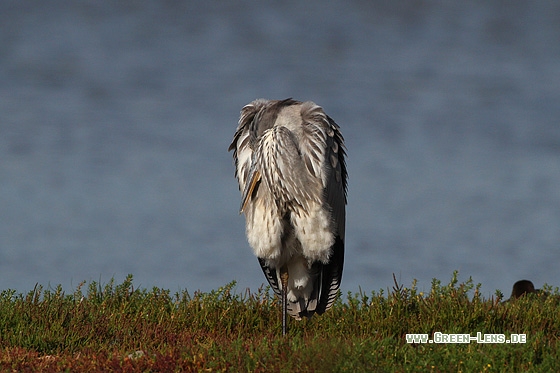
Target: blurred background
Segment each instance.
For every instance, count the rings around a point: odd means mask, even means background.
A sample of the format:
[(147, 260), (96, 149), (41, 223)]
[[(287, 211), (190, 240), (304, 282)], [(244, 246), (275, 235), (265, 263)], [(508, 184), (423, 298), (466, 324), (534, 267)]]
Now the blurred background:
[(236, 279), (238, 291), (255, 290), (266, 280), (244, 237), (244, 217), (238, 214), (240, 198), (229, 148), (241, 107), (256, 98), (313, 100), (340, 124), (347, 145), (349, 180), (346, 254), (342, 292), (386, 289), (393, 285), (392, 273), (407, 287), (417, 278), (419, 290), (429, 290), (432, 277), (447, 283), (456, 269), (462, 282), (472, 276), (487, 297), (499, 289), (508, 296), (516, 279), (531, 279), (538, 288), (545, 282), (557, 286), (560, 249), (560, 3), (521, 1), (291, 1), (258, 3), (251, 1), (0, 1), (0, 289), (32, 290), (36, 283), (71, 291), (82, 281), (121, 281), (131, 272), (136, 287), (211, 291)]

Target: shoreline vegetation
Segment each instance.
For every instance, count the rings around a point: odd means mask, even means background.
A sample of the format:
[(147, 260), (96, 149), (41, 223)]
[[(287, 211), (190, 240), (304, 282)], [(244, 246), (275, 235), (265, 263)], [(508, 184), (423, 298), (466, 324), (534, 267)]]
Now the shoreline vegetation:
[[(114, 371), (118, 372), (153, 371), (254, 371), (259, 372), (282, 371), (424, 371), (428, 372), (511, 371), (557, 371), (560, 358), (560, 296), (558, 287), (544, 286), (542, 291), (505, 302), (503, 294), (498, 291), (489, 299), (484, 299), (471, 279), (459, 284), (456, 270), (447, 285), (434, 278), (429, 292), (419, 292), (414, 281), (409, 288), (397, 283), (387, 291), (350, 293), (338, 299), (331, 310), (322, 315), (300, 321), (289, 319), (289, 335), (282, 338), (279, 301), (268, 286), (236, 294), (235, 281), (208, 293), (182, 291), (172, 294), (167, 289), (135, 289), (131, 274), (120, 284), (81, 283), (72, 294), (65, 294), (60, 286), (52, 290), (45, 290), (39, 285), (25, 295), (7, 289), (0, 293), (0, 371), (58, 372), (71, 371)], [(427, 334), (431, 339), (434, 333), (481, 335), (503, 334), (507, 340), (514, 334), (526, 334), (526, 343), (481, 343), (473, 340), (469, 343), (407, 343), (406, 334)]]

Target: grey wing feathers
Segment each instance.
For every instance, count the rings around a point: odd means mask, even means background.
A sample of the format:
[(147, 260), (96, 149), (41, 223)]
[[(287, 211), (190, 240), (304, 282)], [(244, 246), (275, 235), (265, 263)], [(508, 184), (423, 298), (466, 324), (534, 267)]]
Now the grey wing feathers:
[[(315, 176), (323, 178), (324, 195), (327, 205), (331, 210), (338, 234), (344, 239), (345, 227), (345, 211), (347, 187), (347, 175), (345, 159), (345, 148), (343, 136), (334, 120), (325, 114), (322, 108), (307, 101), (302, 108), (302, 116), (305, 134), (302, 138), (302, 154), (308, 170)], [(323, 167), (327, 172), (316, 171)]]
[(325, 191), (326, 195), (326, 200), (332, 211), (334, 220), (337, 226), (337, 231), (343, 241), (345, 236), (345, 206), (347, 202), (347, 173), (345, 159), (345, 150), (344, 141), (337, 124), (329, 117), (328, 118), (334, 135), (328, 137), (327, 146), (327, 161), (331, 168), (329, 175), (329, 180)]
[(266, 102), (266, 100), (256, 100), (243, 107), (235, 134), (233, 140), (228, 149), (228, 151), (233, 150), (233, 156), (235, 163), (235, 175), (240, 184), (240, 188), (244, 187), (248, 172), (251, 165), (252, 157), (252, 150), (250, 144), (249, 128), (254, 119)]
[(329, 131), (327, 138), (326, 155), (325, 161), (328, 166), (329, 171), (325, 191), (326, 203), (331, 209), (335, 226), (337, 231), (330, 258), (328, 264), (322, 264), (323, 267), (321, 271), (319, 302), (315, 311), (320, 315), (330, 308), (336, 299), (339, 290), (342, 277), (344, 258), (345, 214), (345, 207), (347, 200), (347, 173), (345, 159), (345, 149), (343, 137), (339, 130), (339, 126), (328, 115)]
[[(321, 314), (330, 308), (336, 299), (340, 286), (342, 276), (344, 257), (345, 211), (347, 188), (347, 173), (345, 159), (346, 154), (343, 137), (336, 122), (324, 113), (320, 107), (312, 104), (306, 111), (302, 109), (302, 116), (305, 128), (309, 131), (308, 136), (304, 136), (307, 141), (307, 157), (312, 158), (311, 163), (316, 164), (322, 157), (326, 173), (324, 183), (324, 195), (326, 204), (331, 211), (334, 225), (336, 230), (335, 237), (335, 242), (331, 248), (332, 252), (328, 264), (315, 263), (313, 272), (319, 272), (314, 288), (319, 289), (318, 303), (314, 311)], [(325, 129), (326, 133), (318, 133), (317, 128)], [(307, 166), (312, 174), (316, 168)]]

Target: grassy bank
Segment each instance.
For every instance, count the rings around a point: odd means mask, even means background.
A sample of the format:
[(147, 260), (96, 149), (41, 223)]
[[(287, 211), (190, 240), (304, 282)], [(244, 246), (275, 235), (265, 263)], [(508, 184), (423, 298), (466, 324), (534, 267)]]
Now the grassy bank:
[[(413, 284), (409, 288), (397, 284), (389, 293), (380, 292), (348, 294), (346, 302), (339, 301), (323, 316), (301, 321), (290, 320), (289, 338), (281, 337), (278, 301), (267, 288), (252, 292), (234, 293), (232, 283), (209, 293), (175, 293), (160, 289), (135, 289), (130, 275), (122, 284), (82, 284), (71, 294), (63, 294), (62, 289), (44, 290), (39, 286), (26, 295), (7, 290), (0, 294), (0, 371), (237, 371), (465, 371), (556, 371), (560, 357), (560, 311), (558, 288), (550, 296), (534, 295), (503, 303), (499, 293), (492, 299), (483, 299), (472, 281), (458, 284), (455, 272), (451, 281), (445, 285), (434, 279), (430, 293), (420, 293)], [(427, 333), (431, 339), (434, 332), (478, 334), (526, 334), (526, 344), (474, 343), (459, 344), (407, 343), (406, 333)]]

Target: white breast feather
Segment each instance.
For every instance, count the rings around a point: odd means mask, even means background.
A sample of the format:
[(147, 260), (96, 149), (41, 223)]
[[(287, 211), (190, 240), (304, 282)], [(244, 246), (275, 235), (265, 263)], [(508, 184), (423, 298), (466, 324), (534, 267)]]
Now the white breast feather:
[(323, 208), (321, 204), (312, 201), (307, 211), (299, 210), (295, 213), (291, 215), (291, 221), (295, 229), (295, 233), (298, 239), (301, 243), (303, 253), (309, 262), (320, 261), (325, 264), (328, 263), (331, 252), (330, 249), (335, 240), (332, 230), (331, 215), (329, 211)]
[(248, 241), (253, 250), (255, 255), (260, 258), (266, 259), (272, 263), (280, 258), (282, 244), (281, 239), (283, 232), (282, 221), (278, 217), (278, 213), (275, 205), (273, 204), (266, 206), (258, 199), (250, 208), (246, 221), (246, 232)]

